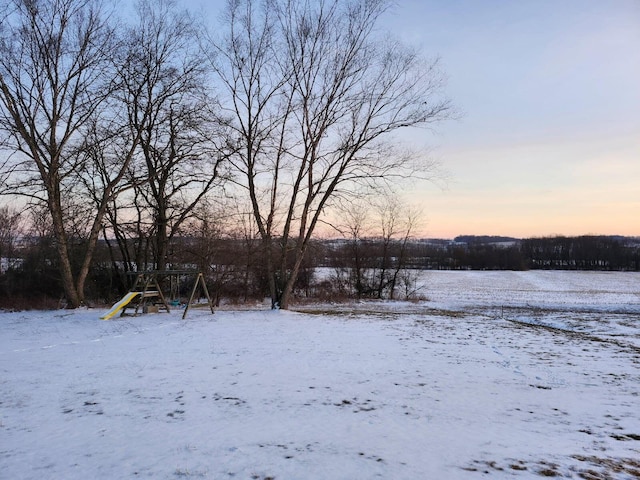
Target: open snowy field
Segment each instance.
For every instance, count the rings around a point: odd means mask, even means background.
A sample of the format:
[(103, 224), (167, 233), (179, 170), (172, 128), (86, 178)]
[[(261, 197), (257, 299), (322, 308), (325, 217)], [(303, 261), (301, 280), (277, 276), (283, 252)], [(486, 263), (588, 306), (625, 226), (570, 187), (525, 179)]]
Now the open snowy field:
[(101, 310), (0, 313), (0, 478), (13, 479), (275, 479), (450, 479), (511, 478), (640, 479), (640, 273), (534, 272), (426, 272), (423, 279), (427, 301), (416, 303), (365, 302), (346, 305), (314, 305), (297, 312), (243, 311), (193, 309), (183, 322), (180, 311), (100, 321)]

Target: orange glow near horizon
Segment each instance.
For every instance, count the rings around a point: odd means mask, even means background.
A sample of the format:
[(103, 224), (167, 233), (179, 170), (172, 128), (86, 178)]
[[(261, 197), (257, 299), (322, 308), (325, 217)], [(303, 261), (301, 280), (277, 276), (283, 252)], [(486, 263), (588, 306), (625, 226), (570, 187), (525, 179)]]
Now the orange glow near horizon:
[(443, 167), (449, 171), (451, 179), (447, 188), (441, 190), (430, 184), (415, 185), (405, 196), (406, 201), (419, 204), (424, 212), (424, 225), (420, 230), (422, 237), (451, 238), (460, 235), (497, 235), (521, 238), (546, 236), (611, 235), (640, 236), (640, 133), (623, 136), (586, 138), (582, 136), (571, 141), (552, 139), (533, 145), (524, 143), (498, 147), (472, 146), (463, 148), (447, 147), (439, 152)]

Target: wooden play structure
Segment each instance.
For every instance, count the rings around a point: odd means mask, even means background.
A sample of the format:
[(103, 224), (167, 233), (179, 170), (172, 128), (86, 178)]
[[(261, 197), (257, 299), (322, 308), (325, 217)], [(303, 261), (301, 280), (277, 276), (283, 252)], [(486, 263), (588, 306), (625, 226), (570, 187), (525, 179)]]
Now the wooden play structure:
[[(150, 313), (162, 311), (170, 312), (170, 307), (176, 307), (180, 305), (179, 295), (180, 277), (193, 277), (194, 281), (190, 296), (184, 308), (182, 319), (186, 318), (187, 312), (192, 305), (199, 286), (208, 301), (207, 305), (214, 314), (214, 308), (206, 284), (203, 273), (199, 272), (183, 270), (152, 270), (139, 272), (129, 272), (135, 277), (130, 291), (106, 313), (100, 319), (109, 320), (119, 313), (123, 316), (128, 315), (137, 315), (141, 313)], [(168, 301), (161, 287), (161, 283), (168, 280), (169, 284)], [(129, 309), (134, 309), (134, 313), (125, 313)]]

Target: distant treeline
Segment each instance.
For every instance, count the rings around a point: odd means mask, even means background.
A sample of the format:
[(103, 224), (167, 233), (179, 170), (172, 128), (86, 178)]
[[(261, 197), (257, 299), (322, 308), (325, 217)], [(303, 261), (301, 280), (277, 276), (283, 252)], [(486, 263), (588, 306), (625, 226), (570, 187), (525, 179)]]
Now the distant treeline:
[(557, 236), (553, 237), (519, 239), (506, 237), (468, 236), (457, 237), (452, 241), (426, 241), (411, 245), (410, 263), (416, 268), (443, 269), (516, 270), (536, 269), (640, 271), (640, 238), (616, 236), (585, 236), (572, 237)]

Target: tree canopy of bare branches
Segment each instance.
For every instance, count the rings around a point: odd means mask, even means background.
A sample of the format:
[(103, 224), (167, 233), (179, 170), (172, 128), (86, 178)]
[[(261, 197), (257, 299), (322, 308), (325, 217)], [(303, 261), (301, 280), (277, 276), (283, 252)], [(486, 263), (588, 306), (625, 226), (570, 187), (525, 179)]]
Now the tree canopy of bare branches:
[[(93, 216), (88, 226), (91, 236), (82, 265), (78, 271), (73, 270), (70, 259), (68, 221), (73, 214), (70, 192), (75, 188), (74, 178), (85, 157), (78, 152), (82, 130), (98, 114), (113, 88), (113, 52), (116, 47), (115, 34), (99, 2), (90, 0), (62, 0), (53, 2), (45, 0), (12, 0), (3, 2), (0, 9), (3, 13), (0, 35), (0, 129), (3, 135), (2, 144), (13, 152), (13, 192), (30, 197), (32, 201), (46, 205), (52, 219), (64, 290), (70, 306), (79, 306), (83, 300), (83, 288), (100, 226), (99, 214)], [(118, 180), (117, 172), (112, 178), (111, 189)], [(110, 197), (110, 190), (104, 190), (103, 196)]]
[[(208, 64), (199, 47), (197, 22), (187, 11), (177, 11), (170, 0), (143, 0), (136, 5), (137, 20), (126, 29), (126, 65), (123, 86), (131, 127), (141, 132), (138, 151), (129, 169), (130, 191), (128, 205), (121, 203), (109, 211), (112, 227), (119, 239), (127, 236), (126, 230), (120, 227), (118, 210), (134, 210), (133, 242), (139, 244), (151, 239), (155, 268), (161, 270), (165, 268), (168, 256), (169, 242), (202, 199), (221, 177), (219, 168), (225, 157), (223, 129), (217, 115), (217, 103), (211, 92)], [(144, 267), (142, 257), (138, 256), (138, 268)]]
[(225, 89), (238, 148), (233, 160), (237, 183), (249, 196), (257, 229), (262, 239), (274, 307), (287, 308), (298, 272), (314, 232), (324, 212), (337, 196), (347, 194), (357, 186), (370, 185), (411, 174), (418, 165), (394, 146), (394, 134), (404, 128), (425, 126), (448, 118), (452, 105), (441, 96), (442, 79), (436, 61), (426, 61), (415, 51), (398, 42), (381, 37), (376, 30), (378, 22), (391, 3), (385, 0), (322, 0), (315, 2), (300, 0), (235, 0), (228, 2), (226, 13), (226, 35), (218, 41), (214, 65)]

